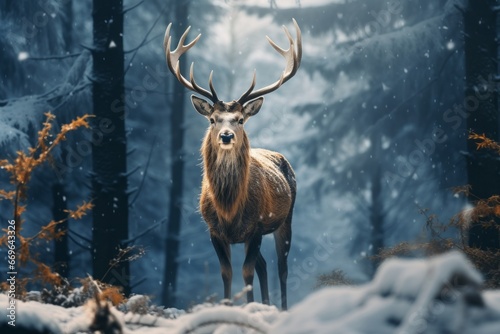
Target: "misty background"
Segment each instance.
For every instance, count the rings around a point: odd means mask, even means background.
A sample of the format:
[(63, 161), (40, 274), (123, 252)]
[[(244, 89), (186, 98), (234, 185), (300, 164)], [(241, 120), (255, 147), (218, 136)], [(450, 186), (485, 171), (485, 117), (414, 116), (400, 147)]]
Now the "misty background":
[[(464, 58), (462, 1), (456, 0), (273, 0), (232, 1), (214, 0), (185, 1), (188, 7), (189, 42), (201, 32), (201, 41), (180, 60), (187, 64), (194, 62), (197, 82), (206, 88), (211, 69), (219, 97), (226, 102), (237, 98), (248, 88), (255, 68), (257, 75), (257, 89), (277, 80), (284, 68), (283, 60), (266, 41), (266, 35), (286, 49), (288, 42), (280, 25), (285, 25), (295, 37), (291, 18), (295, 18), (302, 30), (303, 60), (296, 76), (266, 98), (262, 110), (245, 125), (252, 146), (278, 151), (285, 155), (295, 169), (298, 188), (289, 261), (289, 303), (293, 305), (314, 290), (318, 276), (339, 269), (354, 283), (370, 280), (378, 263), (370, 259), (379, 249), (400, 243), (427, 240), (425, 211), (446, 222), (467, 204), (453, 195), (451, 188), (467, 184), (464, 155), (467, 135), (464, 116), (453, 108), (464, 103)], [(172, 108), (173, 86), (178, 84), (166, 66), (162, 42), (166, 26), (173, 21), (176, 35), (185, 30), (176, 25), (174, 1), (147, 0), (143, 2), (124, 0), (125, 93), (130, 243), (145, 248), (145, 256), (131, 263), (130, 276), (133, 293), (150, 294), (156, 303), (162, 303), (170, 202), (174, 201), (182, 214), (180, 222), (176, 303), (179, 308), (199, 303), (216, 294), (218, 300), (223, 296), (218, 260), (197, 207), (201, 181), (201, 160), (199, 148), (209, 122), (194, 111), (186, 91), (184, 111)], [(93, 114), (91, 100), (92, 1), (42, 0), (38, 1), (3, 1), (0, 5), (0, 157), (9, 159), (34, 143), (47, 110), (56, 114), (58, 124), (65, 124), (78, 115)], [(91, 199), (90, 184), (92, 131), (77, 131), (55, 152), (56, 168), (47, 165), (35, 173), (31, 181), (24, 233), (31, 234), (52, 219), (53, 198), (50, 192), (54, 183), (64, 184), (68, 208)], [(69, 277), (73, 279), (91, 274), (92, 221), (90, 216), (68, 224)], [(181, 197), (172, 198), (171, 126), (184, 129), (184, 144), (179, 157), (185, 163)], [(278, 304), (277, 264), (272, 236), (264, 237), (261, 254), (267, 259), (271, 302)], [(244, 288), (241, 273), (244, 245), (234, 245), (232, 253), (234, 293)], [(37, 245), (45, 262), (54, 262), (54, 244), (40, 241)], [(0, 203), (2, 221), (9, 219), (12, 209), (5, 200)], [(171, 124), (172, 113), (185, 113), (181, 124)], [(9, 189), (8, 177), (1, 175), (0, 188)]]

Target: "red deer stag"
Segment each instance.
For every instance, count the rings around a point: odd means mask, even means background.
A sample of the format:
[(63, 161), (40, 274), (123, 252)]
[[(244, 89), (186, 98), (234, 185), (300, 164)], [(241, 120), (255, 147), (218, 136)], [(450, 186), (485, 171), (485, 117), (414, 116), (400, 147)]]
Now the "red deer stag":
[[(200, 34), (192, 42), (184, 45), (190, 26), (183, 34), (176, 49), (171, 51), (170, 23), (166, 30), (164, 41), (167, 63), (170, 70), (185, 87), (209, 99), (212, 103), (193, 95), (191, 97), (194, 109), (209, 120), (210, 124), (203, 141), (201, 152), (203, 159), (203, 177), (200, 204), (200, 210), (208, 227), (212, 243), (219, 259), (224, 287), (224, 298), (231, 298), (232, 267), (230, 257), (230, 244), (245, 243), (246, 253), (243, 268), (244, 285), (253, 285), (254, 269), (259, 279), (263, 303), (269, 303), (266, 263), (260, 251), (262, 235), (274, 233), (278, 262), (282, 309), (287, 309), (286, 283), (288, 274), (287, 257), (290, 250), (292, 213), (296, 194), (296, 184), (294, 172), (288, 161), (279, 153), (261, 149), (251, 149), (248, 138), (243, 126), (248, 119), (258, 113), (263, 103), (263, 95), (273, 92), (295, 75), (300, 64), (302, 52), (301, 31), (294, 19), (297, 37), (295, 42), (285, 26), (284, 30), (290, 43), (289, 50), (282, 49), (268, 37), (269, 44), (286, 59), (286, 67), (280, 78), (275, 83), (254, 91), (256, 77), (255, 72), (249, 89), (237, 100), (225, 103), (218, 98), (212, 82), (212, 72), (209, 77), (209, 91), (199, 86), (194, 79), (193, 64), (191, 64), (189, 81), (180, 73), (179, 58), (199, 40)], [(253, 301), (253, 290), (247, 293), (248, 302)]]

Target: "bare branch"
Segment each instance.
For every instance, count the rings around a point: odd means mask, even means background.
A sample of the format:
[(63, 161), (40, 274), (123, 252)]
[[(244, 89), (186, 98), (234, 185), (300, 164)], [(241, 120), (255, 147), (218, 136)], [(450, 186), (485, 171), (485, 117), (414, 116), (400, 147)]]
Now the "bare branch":
[(156, 39), (163, 36), (163, 34), (159, 34), (146, 41), (142, 41), (138, 46), (133, 48), (129, 50), (124, 51), (125, 54), (131, 53), (137, 51), (144, 46), (150, 43)]
[(147, 161), (142, 179), (135, 195), (133, 199), (130, 201), (129, 206), (132, 206), (136, 201), (140, 194), (144, 184), (147, 173), (148, 172), (151, 159), (155, 144), (156, 144), (157, 136), (155, 136), (152, 144), (150, 150)]
[(159, 21), (164, 15), (169, 4), (168, 2), (167, 2), (150, 28), (139, 45), (134, 52), (131, 58), (127, 67), (125, 68), (124, 75), (126, 75), (133, 62), (138, 51), (142, 46), (146, 44), (148, 37), (156, 25)]
[(78, 246), (83, 249), (87, 251), (90, 251), (91, 249), (91, 247), (83, 244), (79, 241), (74, 238), (71, 234), (76, 232), (68, 231), (71, 233), (68, 233), (68, 238), (72, 241)]
[(64, 55), (59, 55), (39, 56), (28, 56), (30, 57), (26, 58), (26, 61), (31, 60), (39, 61), (52, 60), (58, 60), (72, 58), (80, 56), (82, 54), (80, 51), (79, 53), (75, 53)]
[(164, 218), (164, 219), (157, 223), (151, 226), (142, 232), (132, 238), (130, 238), (126, 240), (123, 241), (123, 244), (126, 245), (134, 243), (137, 240), (150, 232), (167, 221), (167, 218)]
[(143, 0), (134, 5), (123, 10), (123, 15), (124, 15), (128, 12), (136, 8), (145, 2), (143, 1), (145, 0)]

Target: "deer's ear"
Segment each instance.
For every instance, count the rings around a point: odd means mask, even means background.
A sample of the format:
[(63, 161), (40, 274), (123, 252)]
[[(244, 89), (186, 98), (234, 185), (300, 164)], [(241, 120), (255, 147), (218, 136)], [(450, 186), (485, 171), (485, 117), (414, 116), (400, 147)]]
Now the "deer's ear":
[(263, 96), (249, 102), (243, 106), (243, 114), (247, 117), (253, 116), (257, 114), (262, 106), (264, 100)]
[(191, 99), (193, 106), (197, 112), (206, 117), (209, 117), (212, 112), (212, 107), (209, 102), (194, 95), (193, 96), (192, 94)]

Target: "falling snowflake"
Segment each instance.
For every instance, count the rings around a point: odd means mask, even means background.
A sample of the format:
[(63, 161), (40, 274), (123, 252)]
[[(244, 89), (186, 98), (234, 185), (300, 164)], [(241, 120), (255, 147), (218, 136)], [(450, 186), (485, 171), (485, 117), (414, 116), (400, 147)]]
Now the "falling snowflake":
[(29, 58), (29, 53), (25, 52), (19, 52), (18, 56), (18, 60), (21, 61), (23, 61)]

